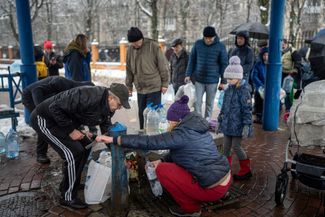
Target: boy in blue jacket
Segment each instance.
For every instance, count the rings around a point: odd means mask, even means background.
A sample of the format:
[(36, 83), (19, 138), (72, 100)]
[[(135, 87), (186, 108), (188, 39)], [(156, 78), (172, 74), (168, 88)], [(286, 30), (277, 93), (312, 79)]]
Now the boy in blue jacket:
[(243, 78), (243, 69), (240, 64), (240, 60), (238, 56), (234, 56), (229, 59), (229, 64), (225, 70), (224, 77), (227, 81), (229, 85), (225, 92), (222, 108), (218, 117), (219, 127), (218, 132), (222, 132), (224, 135), (224, 154), (227, 158), (231, 166), (232, 164), (231, 148), (236, 154), (240, 164), (240, 170), (234, 177), (235, 180), (244, 180), (252, 177), (250, 166), (250, 162), (245, 151), (241, 146), (241, 140), (252, 135), (252, 102), (250, 93), (247, 82)]
[(127, 148), (147, 150), (151, 150), (170, 149), (169, 154), (162, 160), (154, 161), (157, 177), (161, 184), (173, 197), (180, 207), (174, 208), (170, 208), (170, 212), (176, 216), (201, 216), (200, 206), (202, 202), (215, 201), (223, 197), (228, 190), (231, 184), (231, 177), (229, 165), (226, 158), (222, 155), (218, 153), (216, 146), (209, 132), (209, 125), (207, 121), (195, 112), (191, 112), (187, 104), (189, 99), (185, 94), (182, 98), (171, 105), (167, 113), (167, 119), (170, 125), (168, 132), (162, 134), (149, 136), (131, 135), (124, 135), (117, 137), (99, 136), (95, 139), (100, 142), (113, 143)]
[(266, 74), (266, 65), (268, 61), (268, 48), (266, 47), (261, 49), (259, 56), (259, 60), (258, 61), (254, 66), (252, 74), (252, 78), (255, 90), (254, 99), (254, 105), (256, 113), (256, 118), (253, 123), (256, 123), (261, 124), (262, 122), (263, 105), (264, 101), (262, 97), (263, 96), (260, 96), (259, 88), (265, 88)]

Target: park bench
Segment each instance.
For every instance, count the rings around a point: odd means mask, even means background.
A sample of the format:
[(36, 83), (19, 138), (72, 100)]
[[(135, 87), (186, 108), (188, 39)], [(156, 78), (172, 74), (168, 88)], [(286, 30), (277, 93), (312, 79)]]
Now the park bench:
[(19, 116), (19, 112), (15, 111), (15, 105), (21, 103), (21, 97), (18, 98), (18, 93), (22, 94), (21, 81), (21, 73), (15, 72), (17, 73), (12, 73), (10, 72), (10, 68), (8, 66), (8, 73), (0, 73), (0, 93), (7, 93), (9, 99), (9, 103), (8, 104), (0, 105), (0, 119), (5, 119), (10, 118), (11, 120), (12, 127), (15, 131), (18, 123), (17, 117)]

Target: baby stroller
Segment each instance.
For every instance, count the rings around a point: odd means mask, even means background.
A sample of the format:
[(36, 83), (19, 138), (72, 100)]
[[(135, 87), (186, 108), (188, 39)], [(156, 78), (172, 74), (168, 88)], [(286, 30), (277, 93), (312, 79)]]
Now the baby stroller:
[[(324, 154), (325, 146), (325, 80), (311, 83), (305, 87), (299, 99), (295, 101), (290, 111), (290, 115), (287, 123), (290, 130), (290, 137), (286, 146), (285, 155), (285, 161), (281, 173), (277, 176), (275, 192), (275, 201), (277, 205), (282, 205), (286, 195), (288, 182), (289, 178), (287, 173), (290, 171), (293, 178), (298, 180), (305, 185), (320, 190), (325, 190), (325, 158)], [(312, 149), (312, 154), (308, 153), (300, 153), (298, 149), (308, 150)], [(325, 208), (325, 201), (323, 197), (323, 205)], [(292, 153), (293, 150), (297, 150), (294, 155)], [(316, 155), (315, 154), (317, 150), (320, 154)], [(289, 158), (293, 156), (293, 159)]]

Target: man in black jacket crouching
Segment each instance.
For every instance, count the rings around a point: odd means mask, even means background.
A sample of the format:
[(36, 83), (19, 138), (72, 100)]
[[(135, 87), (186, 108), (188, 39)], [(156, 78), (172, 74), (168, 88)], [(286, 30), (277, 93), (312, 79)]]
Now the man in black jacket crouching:
[(122, 84), (113, 83), (109, 88), (97, 86), (93, 87), (89, 86), (79, 87), (62, 92), (42, 102), (33, 112), (30, 119), (31, 125), (42, 138), (51, 145), (54, 150), (59, 154), (64, 161), (63, 170), (63, 179), (60, 185), (61, 198), (60, 203), (63, 205), (78, 209), (87, 207), (87, 205), (76, 197), (77, 190), (80, 183), (80, 176), (89, 154), (89, 151), (84, 148), (87, 144), (84, 134), (77, 129), (82, 125), (93, 126), (100, 125), (102, 134), (105, 134), (111, 124), (111, 118), (117, 110), (123, 107), (129, 110), (128, 96), (129, 96), (127, 87)]
[[(70, 80), (63, 77), (57, 76), (51, 76), (44, 79), (35, 82), (31, 84), (23, 90), (22, 97), (22, 102), (29, 112), (32, 113), (36, 106), (48, 98), (57, 94), (64, 91), (77, 87), (82, 86), (94, 86), (93, 82), (86, 81), (82, 82)], [(47, 156), (48, 144), (38, 135), (37, 142), (37, 146), (36, 150), (37, 154), (37, 162), (44, 164), (49, 164), (50, 160)]]

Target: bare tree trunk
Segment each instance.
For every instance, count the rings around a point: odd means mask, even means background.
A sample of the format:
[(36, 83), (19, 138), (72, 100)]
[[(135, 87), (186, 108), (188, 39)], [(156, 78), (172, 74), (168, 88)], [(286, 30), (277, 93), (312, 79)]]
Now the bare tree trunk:
[(92, 41), (93, 39), (92, 22), (92, 13), (93, 1), (91, 0), (86, 0), (86, 13), (85, 28), (85, 32), (89, 39), (89, 41)]
[(250, 20), (251, 6), (253, 0), (247, 0), (247, 15), (246, 22), (249, 22)]
[(157, 40), (158, 40), (158, 34), (159, 34), (157, 29), (158, 27), (158, 11), (157, 4), (158, 0), (151, 0), (151, 5), (150, 5), (152, 10), (151, 25), (151, 27), (152, 39)]
[(188, 12), (190, 5), (190, 0), (185, 0), (187, 1), (180, 1), (180, 8), (181, 18), (182, 28), (183, 26), (182, 31), (182, 35), (185, 36), (186, 39), (187, 37), (186, 38), (187, 34), (187, 26)]
[(45, 5), (46, 5), (46, 12), (47, 18), (46, 16), (47, 20), (46, 26), (47, 32), (47, 39), (52, 40), (52, 33), (53, 19), (52, 4), (53, 4), (52, 1), (47, 1)]
[(9, 12), (8, 13), (9, 17), (10, 27), (12, 31), (12, 33), (17, 42), (19, 43), (19, 37), (16, 26), (15, 25), (15, 21), (13, 15), (14, 13), (15, 15), (15, 7), (12, 7), (14, 6), (10, 4), (9, 8)]
[[(9, 19), (10, 27), (12, 31), (13, 36), (18, 43), (19, 43), (19, 37), (16, 25), (16, 10), (15, 1), (13, 0), (7, 0), (8, 7), (7, 9), (4, 3), (2, 3), (0, 7), (2, 8), (4, 12), (8, 15)], [(45, 0), (34, 0), (30, 1), (30, 11), (32, 11), (35, 13), (31, 14), (31, 21), (33, 24), (33, 22), (36, 18), (38, 15), (39, 9), (42, 8), (44, 1)]]
[(290, 32), (289, 35), (289, 39), (292, 43), (294, 46), (296, 43), (297, 35), (299, 32), (301, 28), (301, 21), (304, 5), (306, 0), (291, 0), (290, 5), (291, 6), (290, 13), (290, 17), (289, 28)]
[[(168, 0), (164, 0), (163, 5), (163, 13), (162, 11), (163, 17), (163, 23), (162, 30), (164, 31), (166, 26), (167, 14), (167, 12)], [(162, 35), (165, 33), (163, 32), (159, 33)]]

